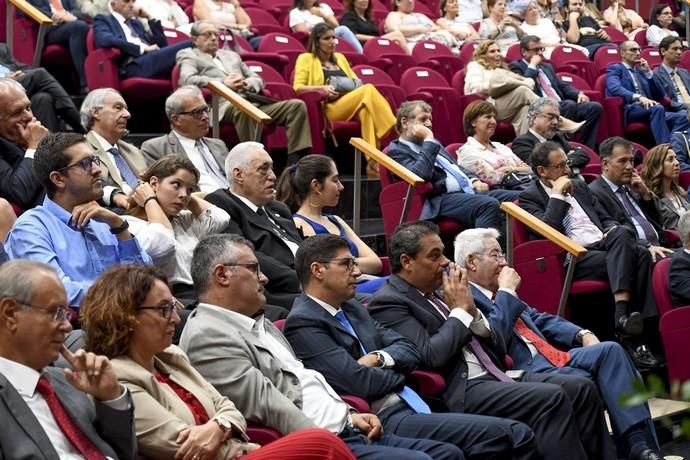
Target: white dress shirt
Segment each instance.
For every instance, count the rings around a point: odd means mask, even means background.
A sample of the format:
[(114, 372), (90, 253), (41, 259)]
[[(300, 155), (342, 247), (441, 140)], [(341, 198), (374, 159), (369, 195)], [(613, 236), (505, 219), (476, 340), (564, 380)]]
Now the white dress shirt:
[(539, 183), (549, 197), (567, 202), (570, 206), (563, 221), (564, 228), (567, 235), (569, 237), (585, 247), (591, 245), (600, 241), (604, 236), (603, 232), (594, 224), (576, 199), (570, 194), (566, 196), (562, 194), (554, 193), (552, 189), (539, 180)]
[[(94, 130), (91, 130), (91, 132), (94, 136), (100, 145), (105, 154), (113, 165), (116, 165), (114, 157), (110, 151), (108, 150), (112, 148), (118, 148), (119, 151), (118, 145), (111, 144), (104, 138)], [(106, 205), (110, 205), (109, 199), (112, 194), (114, 190), (118, 190), (118, 188), (113, 186), (104, 185), (103, 189), (104, 193), (104, 198)], [(122, 185), (119, 189), (120, 190), (127, 195), (131, 194), (133, 190), (132, 189), (127, 182), (123, 180), (121, 181)], [(121, 174), (118, 170), (118, 174), (122, 175)]]
[[(200, 177), (198, 185), (201, 191), (205, 193), (211, 193), (221, 188), (226, 188), (228, 183), (218, 183), (214, 176), (209, 173), (206, 163), (200, 154), (196, 147), (196, 140), (184, 136), (173, 129), (174, 136), (176, 136), (189, 159), (200, 173)], [(216, 161), (206, 143), (201, 139), (202, 147), (206, 156), (209, 161)], [(223, 170), (219, 167), (220, 172), (224, 174)]]
[[(122, 15), (116, 12), (109, 6), (112, 15), (117, 21), (124, 33), (126, 41), (132, 44), (139, 46), (141, 54), (144, 54), (146, 47), (147, 49), (148, 44), (144, 43), (138, 36), (134, 35), (130, 27), (126, 24), (125, 19)], [(135, 21), (139, 19), (134, 18)]]
[[(282, 232), (274, 232), (288, 247), (294, 255), (295, 255), (299, 247), (299, 245), (289, 240), (282, 235)], [(229, 192), (237, 197), (254, 212), (256, 213), (259, 207), (246, 198), (240, 195), (233, 192)], [(264, 209), (265, 214), (268, 218), (275, 226), (280, 227), (276, 222), (271, 216), (269, 212)]]

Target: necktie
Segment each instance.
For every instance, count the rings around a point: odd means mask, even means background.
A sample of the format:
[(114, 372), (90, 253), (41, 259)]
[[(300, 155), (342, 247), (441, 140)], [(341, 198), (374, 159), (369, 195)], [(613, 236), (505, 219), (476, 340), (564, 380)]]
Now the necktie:
[(625, 187), (619, 187), (616, 192), (620, 197), (624, 207), (630, 216), (630, 218), (636, 222), (643, 230), (646, 240), (652, 244), (658, 244), (658, 237), (656, 231), (646, 217), (640, 213), (634, 205), (629, 197)]
[(515, 325), (515, 328), (518, 334), (528, 339), (543, 356), (552, 364), (557, 367), (563, 367), (570, 361), (570, 353), (559, 350), (552, 346), (545, 340), (529, 328), (521, 318), (518, 318)]
[(80, 453), (88, 460), (105, 460), (105, 457), (73, 421), (56, 395), (49, 381), (45, 376), (41, 376), (38, 381), (36, 389), (44, 398), (59, 427), (65, 436)]
[(195, 141), (195, 148), (200, 156), (206, 168), (206, 171), (214, 180), (218, 184), (219, 188), (223, 188), (227, 187), (227, 179), (223, 176), (218, 167), (217, 163), (212, 158), (211, 161), (208, 157), (202, 141), (199, 139)]
[(133, 36), (138, 38), (143, 43), (147, 45), (151, 44), (145, 34), (140, 33), (138, 28), (134, 26), (134, 22), (138, 20), (134, 18), (130, 18), (126, 20), (125, 21), (126, 26), (127, 25), (131, 32)]
[(50, 3), (52, 7), (54, 12), (63, 12), (64, 10), (64, 8), (61, 2), (61, 0), (50, 0)]
[(635, 90), (635, 92), (645, 97), (647, 96), (644, 91), (638, 80), (636, 73), (634, 69), (628, 69), (628, 71), (631, 77)]
[(137, 186), (137, 177), (136, 175), (127, 163), (117, 148), (114, 147), (108, 150), (112, 155), (114, 159), (115, 164), (120, 173), (123, 180), (133, 189)]
[(541, 68), (538, 68), (538, 81), (542, 91), (543, 95), (556, 101), (560, 102), (561, 99), (555, 90), (552, 86), (551, 83)]
[(446, 173), (454, 177), (460, 186), (464, 193), (474, 194), (475, 192), (468, 177), (460, 171), (458, 167), (453, 165), (448, 159), (439, 154), (436, 160), (437, 162)]
[(265, 211), (263, 207), (258, 207), (256, 213), (256, 214), (266, 219), (275, 233), (276, 233), (279, 238), (286, 240), (299, 245), (300, 243), (293, 238), (280, 226), (271, 218), (268, 215)]
[[(407, 403), (409, 407), (417, 413), (428, 414), (432, 412), (429, 407), (416, 392), (407, 386), (405, 386), (400, 390), (395, 393), (401, 398), (401, 399)], [(342, 310), (339, 310), (334, 317), (357, 339), (363, 354), (368, 354), (362, 343), (359, 339), (354, 329)]]
[(690, 103), (690, 95), (685, 85), (677, 71), (673, 70), (671, 72), (671, 76), (675, 84), (677, 90), (678, 96), (684, 103)]
[(447, 319), (450, 313), (450, 309), (447, 306), (436, 294), (432, 292), (432, 293), (425, 295), (425, 299), (426, 298), (434, 304), (443, 316)]

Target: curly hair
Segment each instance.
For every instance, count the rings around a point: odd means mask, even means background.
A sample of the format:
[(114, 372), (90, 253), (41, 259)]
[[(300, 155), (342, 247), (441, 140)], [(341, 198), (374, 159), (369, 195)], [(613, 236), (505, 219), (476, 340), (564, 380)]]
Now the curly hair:
[[(648, 189), (660, 197), (664, 195), (663, 186), (663, 174), (664, 164), (668, 153), (672, 151), (670, 144), (662, 144), (656, 146), (649, 150), (644, 159), (640, 176)], [(671, 183), (671, 190), (675, 193), (685, 195), (685, 192), (675, 179)]]
[[(484, 40), (479, 43), (473, 54), (473, 60), (481, 65), (486, 69), (490, 69), (494, 68), (488, 62), (486, 58), (488, 50), (491, 45), (498, 45), (494, 40)], [(509, 69), (507, 65), (503, 59), (499, 67), (509, 71)]]
[(88, 291), (82, 302), (80, 310), (80, 318), (82, 326), (85, 331), (85, 349), (94, 353), (104, 355), (110, 358), (126, 355), (129, 350), (131, 337), (139, 323), (136, 317), (136, 307), (142, 304), (155, 282), (159, 280), (169, 285), (167, 276), (155, 267), (131, 264), (117, 266), (106, 271), (97, 279)]

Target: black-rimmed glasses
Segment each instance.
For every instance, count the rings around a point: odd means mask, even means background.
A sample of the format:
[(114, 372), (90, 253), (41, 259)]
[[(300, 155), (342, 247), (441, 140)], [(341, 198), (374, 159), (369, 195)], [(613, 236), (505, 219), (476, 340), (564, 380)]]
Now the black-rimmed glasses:
[(208, 114), (210, 111), (210, 105), (206, 105), (192, 110), (191, 111), (179, 112), (178, 115), (189, 115), (195, 118), (200, 119), (204, 114)]
[(184, 305), (178, 300), (173, 298), (171, 302), (156, 306), (139, 306), (134, 309), (138, 311), (143, 310), (156, 310), (160, 312), (163, 317), (168, 321), (171, 317), (173, 311), (184, 309)]
[(56, 322), (70, 321), (72, 317), (72, 312), (68, 307), (64, 307), (60, 306), (55, 309), (49, 307), (31, 304), (26, 302), (22, 302), (16, 299), (15, 300), (18, 304), (38, 310), (45, 314), (52, 315), (52, 320)]
[(225, 263), (221, 265), (228, 267), (234, 267), (238, 266), (243, 267), (256, 274), (257, 281), (260, 281), (261, 271), (259, 262), (255, 262), (251, 263)]
[(339, 263), (341, 265), (345, 266), (345, 268), (349, 271), (353, 271), (356, 266), (358, 266), (358, 264), (357, 260), (353, 257), (343, 257), (341, 258), (335, 258), (328, 261), (321, 263), (327, 264), (335, 262)]
[(59, 172), (63, 172), (75, 167), (80, 166), (85, 172), (89, 172), (92, 170), (94, 163), (97, 167), (101, 165), (101, 160), (98, 156), (94, 155), (92, 156), (88, 156), (72, 164), (66, 166), (57, 170)]

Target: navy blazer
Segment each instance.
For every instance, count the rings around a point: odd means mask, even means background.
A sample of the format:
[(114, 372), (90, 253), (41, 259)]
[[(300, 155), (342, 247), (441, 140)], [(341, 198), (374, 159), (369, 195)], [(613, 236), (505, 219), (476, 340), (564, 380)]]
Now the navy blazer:
[(671, 138), (671, 144), (672, 150), (676, 153), (680, 166), (681, 171), (690, 171), (690, 131), (685, 131), (681, 132), (673, 132)]
[[(100, 14), (95, 16), (93, 23), (93, 30), (95, 45), (98, 48), (118, 48), (122, 53), (124, 58), (133, 57), (137, 57), (142, 54), (139, 46), (131, 43), (127, 41), (124, 31), (115, 17), (111, 15)], [(168, 45), (167, 40), (164, 34), (160, 21), (152, 19), (148, 21), (150, 32), (146, 31), (141, 23), (137, 20), (132, 21), (132, 26), (143, 40), (149, 44), (155, 44), (162, 48)]]
[[(540, 143), (539, 139), (529, 131), (516, 137), (514, 139), (511, 145), (511, 151), (526, 163), (530, 164), (530, 156), (535, 146)], [(550, 141), (554, 142), (561, 146), (566, 155), (573, 150), (582, 150), (580, 149), (575, 149), (566, 139), (562, 133), (556, 133)]]
[[(688, 108), (688, 104), (678, 99), (676, 92), (676, 85), (666, 70), (660, 64), (653, 72), (655, 83), (671, 101), (669, 108), (674, 111), (685, 110)], [(686, 90), (690, 92), (690, 72), (677, 66), (676, 71), (682, 81), (685, 85)]]
[[(70, 13), (79, 19), (83, 19), (84, 17), (76, 1), (74, 0), (61, 0), (61, 3), (65, 11)], [(53, 15), (51, 8), (50, 0), (29, 0), (30, 4), (38, 9), (49, 18)]]
[[(606, 70), (606, 96), (616, 96), (624, 98), (624, 113), (627, 121), (627, 115), (631, 105), (634, 104), (633, 96), (636, 92), (634, 83), (630, 74), (623, 63), (618, 63), (609, 65)], [(653, 77), (648, 79), (639, 67), (634, 67), (634, 71), (640, 86), (640, 95), (660, 102), (664, 96), (664, 92), (658, 85)]]
[(25, 210), (33, 207), (42, 202), (44, 194), (43, 184), (36, 178), (33, 169), (33, 159), (25, 157), (25, 150), (4, 138), (0, 136), (0, 197), (3, 198)]
[[(577, 101), (578, 95), (580, 91), (568, 84), (558, 77), (551, 64), (544, 62), (539, 66), (560, 98)], [(541, 97), (545, 96), (541, 90), (537, 77), (538, 73), (536, 69), (530, 68), (527, 62), (520, 58), (519, 60), (511, 62), (509, 66), (511, 71), (529, 78), (533, 79), (535, 83), (535, 93)]]
[[(353, 336), (338, 320), (307, 295), (303, 294), (296, 299), (285, 324), (284, 333), (294, 350), (297, 357), (301, 359), (306, 367), (319, 371), (337, 392), (355, 395), (369, 401), (375, 401), (390, 393), (401, 389), (405, 384), (405, 375), (416, 368), (419, 362), (419, 355), (411, 342), (396, 332), (381, 325), (372, 319), (364, 306), (354, 299), (347, 301), (340, 306), (358, 336)], [(364, 355), (360, 343), (368, 353), (377, 350), (387, 352), (395, 361), (394, 368), (374, 368), (361, 365), (356, 361)]]

